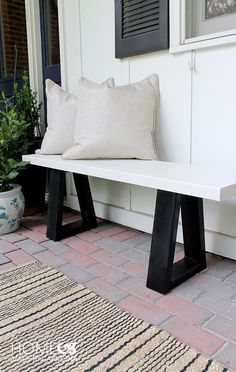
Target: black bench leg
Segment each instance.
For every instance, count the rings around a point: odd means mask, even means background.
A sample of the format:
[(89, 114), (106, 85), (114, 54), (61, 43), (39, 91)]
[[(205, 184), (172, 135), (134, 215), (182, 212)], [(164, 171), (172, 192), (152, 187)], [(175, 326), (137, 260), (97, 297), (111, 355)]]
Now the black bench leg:
[(77, 193), (79, 203), (81, 212), (81, 214), (84, 226), (90, 229), (97, 226), (97, 222), (93, 203), (90, 187), (88, 177), (89, 176), (78, 174), (73, 173), (73, 176)]
[(203, 203), (201, 198), (182, 195), (181, 207), (181, 211), (183, 231), (183, 235), (185, 256), (186, 260), (193, 261), (197, 262), (202, 265), (203, 270), (206, 266), (205, 244), (204, 229)]
[[(168, 292), (173, 288), (206, 267), (205, 254), (204, 228), (202, 199), (184, 195), (158, 190), (156, 204), (149, 265), (147, 281), (147, 287), (164, 294)], [(181, 208), (183, 229), (185, 256), (182, 260), (174, 263), (174, 256), (180, 208)]]
[(50, 170), (49, 198), (48, 207), (48, 218), (47, 237), (52, 240), (57, 241), (72, 235), (88, 230), (97, 226), (97, 223), (94, 208), (91, 193), (88, 178), (86, 175), (73, 174), (78, 198), (81, 211), (82, 220), (69, 223), (62, 225), (63, 213), (63, 204), (65, 188), (65, 172), (57, 170)]
[(48, 212), (47, 236), (50, 239), (55, 241), (60, 240), (62, 229), (63, 208), (63, 204), (65, 188), (65, 172), (51, 169), (49, 171), (49, 189)]

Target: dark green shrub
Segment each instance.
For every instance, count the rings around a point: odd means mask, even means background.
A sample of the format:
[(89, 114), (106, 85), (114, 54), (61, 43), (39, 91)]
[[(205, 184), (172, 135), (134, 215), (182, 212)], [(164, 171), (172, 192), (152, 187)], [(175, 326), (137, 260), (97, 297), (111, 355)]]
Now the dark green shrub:
[(24, 169), (27, 163), (21, 160), (22, 154), (26, 153), (29, 145), (29, 142), (24, 134), (28, 131), (30, 125), (20, 113), (16, 111), (15, 106), (12, 105), (12, 98), (6, 100), (4, 93), (2, 93), (2, 98), (0, 101), (0, 108), (1, 106), (0, 115), (0, 192), (7, 191), (10, 189), (10, 182), (18, 175), (20, 170)]

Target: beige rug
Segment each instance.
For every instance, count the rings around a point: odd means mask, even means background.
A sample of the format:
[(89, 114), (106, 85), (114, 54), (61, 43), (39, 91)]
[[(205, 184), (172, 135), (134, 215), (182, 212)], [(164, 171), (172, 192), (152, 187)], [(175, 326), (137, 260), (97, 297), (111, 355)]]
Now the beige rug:
[(56, 270), (40, 262), (36, 262), (0, 274), (0, 281), (1, 298), (0, 307), (0, 372), (26, 371), (35, 372), (61, 371), (65, 372), (78, 371), (117, 371), (121, 372), (148, 371), (195, 371), (229, 371), (218, 363), (208, 359), (162, 330), (132, 316), (108, 301), (98, 296), (83, 286), (74, 282)]

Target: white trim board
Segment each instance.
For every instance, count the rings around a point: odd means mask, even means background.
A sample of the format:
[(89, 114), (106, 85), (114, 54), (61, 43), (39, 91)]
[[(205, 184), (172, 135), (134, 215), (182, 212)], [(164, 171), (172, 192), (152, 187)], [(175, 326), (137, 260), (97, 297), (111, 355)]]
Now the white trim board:
[[(43, 86), (42, 67), (41, 37), (40, 24), (40, 18), (39, 1), (25, 0), (26, 17), (27, 39), (28, 54), (29, 70), (30, 83), (31, 89), (37, 93), (39, 102), (43, 102), (44, 100)], [(42, 104), (40, 120), (44, 124), (44, 109)]]

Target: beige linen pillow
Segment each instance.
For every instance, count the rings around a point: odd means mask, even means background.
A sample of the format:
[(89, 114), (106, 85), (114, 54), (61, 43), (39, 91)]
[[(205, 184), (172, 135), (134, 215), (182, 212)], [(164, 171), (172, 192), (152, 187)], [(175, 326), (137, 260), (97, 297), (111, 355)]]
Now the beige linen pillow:
[(71, 148), (64, 152), (63, 158), (70, 159), (113, 158), (128, 158), (151, 159), (157, 159), (154, 137), (155, 113), (159, 97), (159, 81), (158, 76), (154, 74), (146, 79), (139, 82), (123, 86), (113, 87), (105, 87), (101, 90), (93, 87), (81, 86), (79, 97), (79, 106), (77, 114), (75, 137), (76, 144)]
[[(79, 102), (76, 97), (65, 91), (51, 80), (47, 78), (46, 83), (47, 111), (47, 123), (48, 125), (42, 142), (41, 149), (36, 150), (36, 153), (43, 154), (61, 154), (75, 143), (75, 134), (76, 118)], [(88, 90), (92, 87), (97, 87), (114, 86), (112, 77), (101, 84), (97, 84), (84, 78), (80, 78), (80, 88), (87, 87)]]
[(36, 149), (36, 153), (45, 154), (61, 154), (67, 149), (73, 145), (74, 141), (74, 134), (76, 121), (76, 117), (78, 106), (78, 100), (74, 96), (63, 90), (60, 86), (56, 84), (51, 80), (47, 79), (46, 82), (47, 113), (47, 123), (48, 125), (42, 142), (41, 149), (37, 150)]

